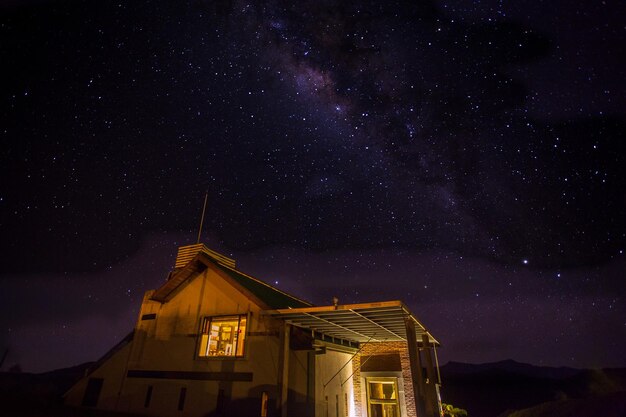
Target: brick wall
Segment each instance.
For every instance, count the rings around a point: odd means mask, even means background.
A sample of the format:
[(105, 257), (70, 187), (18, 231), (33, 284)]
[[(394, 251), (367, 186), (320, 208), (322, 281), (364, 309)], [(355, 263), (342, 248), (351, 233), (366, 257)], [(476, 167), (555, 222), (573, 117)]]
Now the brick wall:
[(406, 342), (381, 342), (377, 343), (369, 342), (361, 350), (353, 359), (352, 364), (355, 371), (353, 377), (356, 417), (363, 417), (362, 409), (367, 404), (362, 404), (361, 390), (367, 389), (361, 386), (361, 374), (360, 370), (361, 364), (361, 356), (389, 353), (399, 353), (402, 367), (402, 374), (404, 381), (405, 402), (407, 413), (407, 417), (417, 417), (417, 414), (410, 367), (408, 350)]

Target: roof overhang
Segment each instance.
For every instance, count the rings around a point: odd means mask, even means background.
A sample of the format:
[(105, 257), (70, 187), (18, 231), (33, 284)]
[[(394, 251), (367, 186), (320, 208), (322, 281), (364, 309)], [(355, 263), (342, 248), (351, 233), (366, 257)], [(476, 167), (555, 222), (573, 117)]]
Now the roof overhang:
[(289, 309), (268, 310), (263, 313), (282, 320), (295, 326), (322, 333), (328, 336), (361, 343), (369, 342), (407, 341), (407, 320), (413, 321), (417, 341), (421, 343), (423, 334), (428, 335), (430, 343), (438, 345), (439, 343), (401, 301), (386, 301), (381, 302), (331, 306), (309, 307)]

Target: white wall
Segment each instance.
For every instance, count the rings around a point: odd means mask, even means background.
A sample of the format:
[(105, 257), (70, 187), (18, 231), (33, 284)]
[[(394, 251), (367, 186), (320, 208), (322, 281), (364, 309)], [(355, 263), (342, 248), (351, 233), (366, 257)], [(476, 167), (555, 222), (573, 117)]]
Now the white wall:
[[(351, 362), (352, 354), (332, 350), (327, 347), (326, 354), (316, 355), (316, 410), (315, 417), (335, 417), (354, 416), (354, 402), (353, 397), (354, 393), (352, 380), (351, 376), (353, 371)], [(346, 397), (347, 399), (347, 409), (346, 406)], [(337, 416), (337, 408), (339, 412)], [(338, 375), (334, 376), (339, 371)]]

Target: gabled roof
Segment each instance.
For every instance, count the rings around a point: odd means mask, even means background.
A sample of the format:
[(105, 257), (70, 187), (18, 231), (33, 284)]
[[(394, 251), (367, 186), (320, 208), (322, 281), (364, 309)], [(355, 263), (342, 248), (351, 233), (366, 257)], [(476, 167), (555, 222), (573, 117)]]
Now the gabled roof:
[(212, 268), (222, 275), (232, 280), (235, 285), (250, 293), (268, 307), (274, 309), (282, 309), (310, 307), (311, 304), (296, 297), (286, 293), (258, 279), (243, 273), (230, 266), (235, 263), (223, 262), (222, 258), (214, 256), (215, 252), (204, 249), (205, 245), (193, 245), (198, 247), (197, 253), (188, 261), (184, 267), (176, 269), (171, 273), (167, 281), (153, 293), (151, 299), (164, 303), (170, 300), (181, 287), (191, 279), (208, 268)]

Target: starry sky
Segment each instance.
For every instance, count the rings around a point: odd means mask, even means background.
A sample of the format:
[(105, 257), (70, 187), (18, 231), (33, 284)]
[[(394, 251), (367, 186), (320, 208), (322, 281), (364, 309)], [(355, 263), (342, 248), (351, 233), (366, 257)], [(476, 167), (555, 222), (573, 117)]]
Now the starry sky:
[(155, 1), (149, 2), (32, 0), (3, 2), (0, 8), (0, 134), (2, 146), (0, 153), (0, 349), (9, 351), (2, 371), (17, 363), (25, 370), (39, 372), (96, 359), (132, 329), (144, 291), (160, 286), (173, 266), (177, 246), (195, 243), (205, 192), (208, 199), (202, 242), (238, 260), (238, 268), (316, 304), (329, 305), (334, 295), (343, 303), (402, 299), (442, 343), (440, 361), (488, 362), (510, 358), (539, 365), (586, 367), (626, 366), (626, 257), (626, 141), (623, 46), (626, 39), (626, 10), (618, 0), (420, 1)]

